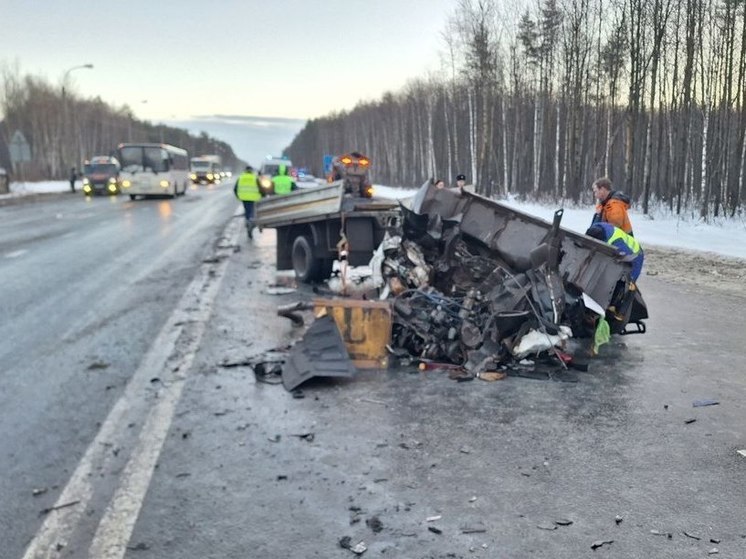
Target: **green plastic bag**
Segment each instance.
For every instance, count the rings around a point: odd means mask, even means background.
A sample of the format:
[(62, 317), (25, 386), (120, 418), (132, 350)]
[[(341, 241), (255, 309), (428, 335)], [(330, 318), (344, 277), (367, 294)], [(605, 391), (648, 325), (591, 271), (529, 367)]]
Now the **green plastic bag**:
[(594, 354), (597, 354), (599, 348), (610, 340), (610, 328), (608, 323), (604, 317), (600, 317), (595, 331), (594, 338)]

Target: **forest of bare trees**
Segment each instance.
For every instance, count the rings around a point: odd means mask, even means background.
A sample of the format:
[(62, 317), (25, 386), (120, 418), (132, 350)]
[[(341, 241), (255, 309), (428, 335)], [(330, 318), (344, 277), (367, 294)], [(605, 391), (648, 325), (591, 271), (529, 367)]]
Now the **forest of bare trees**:
[(419, 78), (400, 91), (385, 94), (381, 99), (357, 105), (353, 110), (311, 120), (286, 150), (293, 160), (319, 172), (323, 155), (358, 149), (372, 158), (375, 181), (388, 184), (419, 185), (429, 177), (441, 176), (452, 182), (456, 173), (464, 172), (483, 195), (500, 196), (510, 193), (528, 198), (590, 202), (590, 183), (604, 174), (634, 199), (637, 208), (647, 213), (652, 205), (664, 205), (676, 213), (694, 208), (704, 219), (743, 212), (746, 135), (746, 0), (535, 0), (512, 12), (499, 0), (460, 0), (444, 34), (443, 70), (437, 75)]
[[(24, 180), (56, 179), (67, 178), (71, 167), (81, 168), (84, 160), (94, 155), (109, 155), (121, 142), (147, 142), (166, 143), (181, 147), (193, 154), (219, 154), (226, 165), (238, 168), (240, 164), (231, 146), (204, 133), (195, 136), (182, 129), (135, 119), (129, 107), (113, 107), (99, 98), (91, 99), (83, 98), (64, 84), (56, 87), (42, 78), (22, 74), (18, 69), (7, 66), (0, 70), (0, 114), (4, 118), (0, 124), (0, 166), (9, 170), (15, 179)], [(15, 130), (20, 130), (31, 146), (32, 161), (11, 165), (7, 147)]]

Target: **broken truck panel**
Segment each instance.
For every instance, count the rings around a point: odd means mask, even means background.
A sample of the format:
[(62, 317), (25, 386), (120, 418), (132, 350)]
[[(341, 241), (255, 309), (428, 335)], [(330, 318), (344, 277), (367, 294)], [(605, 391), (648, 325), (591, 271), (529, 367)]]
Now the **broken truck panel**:
[(285, 388), (290, 392), (311, 378), (320, 377), (335, 377), (352, 378), (356, 373), (356, 369), (351, 361), (340, 333), (332, 317), (327, 315), (314, 321), (301, 339), (291, 349), (287, 360), (283, 367), (282, 374), (282, 381)]
[[(552, 230), (552, 224), (535, 217), (473, 193), (428, 187), (420, 190), (413, 200), (413, 212), (439, 215), (442, 220), (454, 220), (460, 222), (460, 232), (478, 240), (495, 253), (514, 271), (522, 272), (532, 267), (530, 256), (532, 251), (545, 242)], [(578, 286), (604, 308), (608, 307), (612, 300), (617, 281), (627, 279), (631, 270), (631, 264), (622, 261), (612, 247), (595, 239), (561, 228), (559, 232), (561, 257), (559, 271), (562, 278)]]
[(391, 340), (392, 317), (391, 306), (389, 302), (352, 299), (315, 299), (313, 303), (317, 317), (322, 310), (333, 318), (344, 342), (350, 358), (355, 366), (359, 368), (371, 368), (375, 369), (388, 367), (388, 353), (387, 346)]

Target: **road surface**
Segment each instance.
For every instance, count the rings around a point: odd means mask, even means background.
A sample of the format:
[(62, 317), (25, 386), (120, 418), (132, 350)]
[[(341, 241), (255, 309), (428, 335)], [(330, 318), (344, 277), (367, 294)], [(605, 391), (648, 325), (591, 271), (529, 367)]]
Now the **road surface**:
[[(458, 383), (437, 372), (422, 373), (406, 368), (364, 373), (351, 381), (311, 382), (298, 400), (279, 386), (257, 383), (249, 366), (227, 367), (297, 339), (303, 332), (275, 314), (277, 306), (314, 296), (309, 288), (275, 296), (274, 237), (270, 230), (248, 242), (232, 212), (236, 204), (217, 190), (168, 202), (174, 215), (191, 217), (163, 219), (160, 201), (120, 205), (100, 224), (111, 237), (127, 237), (109, 248), (110, 266), (134, 276), (124, 289), (97, 272), (87, 255), (96, 236), (54, 235), (57, 244), (43, 251), (44, 240), (3, 246), (0, 281), (13, 287), (2, 307), (12, 309), (19, 329), (2, 324), (2, 465), (2, 540), (8, 557), (224, 558), (229, 557), (352, 557), (338, 541), (365, 542), (367, 557), (700, 558), (717, 549), (719, 558), (746, 556), (746, 458), (736, 452), (746, 448), (743, 416), (746, 405), (744, 292), (738, 264), (650, 250), (641, 284), (651, 314), (646, 335), (615, 338), (573, 383), (510, 377), (504, 381)], [(158, 239), (146, 250), (135, 234), (148, 226)], [(81, 261), (78, 274), (62, 266), (64, 253)], [(100, 223), (82, 207), (74, 212), (80, 222)], [(727, 279), (709, 288), (713, 269)], [(718, 400), (719, 405), (693, 407), (694, 400)], [(104, 310), (97, 312), (76, 314), (88, 305)], [(141, 268), (145, 254), (159, 253)], [(15, 278), (21, 274), (33, 276), (26, 284)]]

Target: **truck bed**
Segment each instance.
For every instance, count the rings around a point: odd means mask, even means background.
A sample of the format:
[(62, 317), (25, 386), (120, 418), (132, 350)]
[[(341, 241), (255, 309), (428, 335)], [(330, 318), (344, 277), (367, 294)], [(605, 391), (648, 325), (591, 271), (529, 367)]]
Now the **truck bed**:
[(337, 218), (347, 212), (354, 212), (359, 215), (368, 212), (380, 212), (398, 207), (398, 202), (387, 200), (345, 198), (342, 180), (328, 184), (313, 188), (295, 190), (287, 195), (265, 197), (255, 205), (255, 223), (261, 228), (274, 228), (297, 224), (308, 223)]

